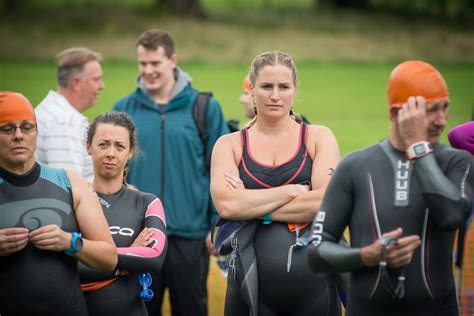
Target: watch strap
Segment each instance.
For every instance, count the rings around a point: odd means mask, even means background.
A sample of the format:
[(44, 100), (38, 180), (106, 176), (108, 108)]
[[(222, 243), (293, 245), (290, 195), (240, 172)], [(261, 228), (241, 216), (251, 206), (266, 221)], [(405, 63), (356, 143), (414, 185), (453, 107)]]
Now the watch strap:
[(76, 245), (77, 244), (77, 240), (80, 239), (82, 242), (82, 236), (80, 233), (76, 232), (72, 232), (71, 244), (69, 248), (64, 251), (67, 254), (72, 256), (74, 254), (80, 251), (82, 247), (79, 250)]

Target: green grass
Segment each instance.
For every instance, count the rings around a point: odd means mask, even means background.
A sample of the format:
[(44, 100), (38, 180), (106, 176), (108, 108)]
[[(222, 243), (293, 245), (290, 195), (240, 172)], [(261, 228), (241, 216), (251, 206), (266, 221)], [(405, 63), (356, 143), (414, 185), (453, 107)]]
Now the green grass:
[[(385, 137), (388, 133), (390, 124), (387, 115), (386, 96), (385, 91), (388, 76), (395, 63), (305, 62), (297, 63), (299, 72), (299, 87), (294, 109), (308, 117), (312, 123), (325, 125), (331, 128), (336, 136), (343, 154), (364, 147)], [(221, 104), (226, 118), (238, 118), (245, 123), (242, 109), (238, 101), (241, 90), (241, 81), (247, 71), (247, 65), (236, 64), (186, 63), (180, 66), (193, 77), (193, 85), (201, 90), (212, 91)], [(2, 89), (23, 92), (36, 106), (47, 93), (48, 89), (56, 89), (54, 64), (49, 62), (0, 62), (0, 85)], [(474, 78), (474, 65), (441, 64), (436, 66), (445, 77), (449, 87), (452, 104), (450, 110), (448, 128), (471, 119), (474, 96), (472, 89)], [(103, 67), (106, 89), (100, 94), (98, 104), (85, 113), (90, 119), (103, 111), (108, 111), (117, 100), (134, 90), (137, 73), (136, 62), (124, 62), (105, 62)], [(446, 143), (446, 134), (441, 140)]]
[(382, 12), (366, 12), (347, 10), (336, 11), (326, 10), (313, 11), (310, 0), (285, 1), (281, 0), (239, 0), (233, 1), (205, 0), (204, 5), (209, 9), (210, 19), (202, 21), (187, 17), (171, 17), (164, 14), (151, 5), (152, 1), (141, 0), (132, 5), (132, 0), (104, 0), (100, 1), (84, 0), (47, 0), (38, 2), (29, 1), (17, 12), (0, 12), (0, 38), (4, 39), (5, 45), (0, 46), (0, 59), (52, 60), (59, 51), (71, 46), (85, 46), (102, 53), (107, 60), (134, 60), (134, 45), (139, 34), (150, 28), (161, 28), (171, 32), (176, 42), (180, 60), (188, 62), (249, 63), (254, 56), (263, 51), (277, 49), (287, 52), (298, 60), (378, 62), (389, 62), (415, 58), (436, 62), (474, 62), (474, 24), (464, 22), (455, 23), (431, 17), (416, 18), (412, 15), (395, 15)]

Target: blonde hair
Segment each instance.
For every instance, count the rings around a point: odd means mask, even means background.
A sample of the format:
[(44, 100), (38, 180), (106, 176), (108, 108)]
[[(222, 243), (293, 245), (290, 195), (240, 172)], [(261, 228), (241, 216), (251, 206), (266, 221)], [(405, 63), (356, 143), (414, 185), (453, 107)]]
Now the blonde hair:
[[(298, 75), (297, 71), (296, 66), (293, 60), (288, 54), (278, 51), (269, 51), (260, 54), (255, 57), (251, 64), (249, 71), (249, 79), (252, 85), (255, 86), (256, 81), (262, 68), (266, 66), (271, 66), (282, 65), (287, 67), (291, 72), (294, 86), (297, 87), (298, 79)], [(301, 123), (301, 117), (299, 114), (295, 114), (291, 110), (290, 115), (296, 122)], [(254, 104), (255, 113), (255, 117), (247, 124), (247, 127), (254, 125), (257, 119), (257, 114), (256, 109)]]

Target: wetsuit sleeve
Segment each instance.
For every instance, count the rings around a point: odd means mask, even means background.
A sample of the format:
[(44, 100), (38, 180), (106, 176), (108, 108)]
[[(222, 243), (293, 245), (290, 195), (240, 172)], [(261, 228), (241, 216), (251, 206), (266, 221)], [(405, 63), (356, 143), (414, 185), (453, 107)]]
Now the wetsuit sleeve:
[(434, 154), (427, 155), (417, 160), (414, 164), (414, 172), (420, 184), (424, 200), (430, 211), (430, 216), (438, 226), (447, 231), (451, 231), (457, 229), (465, 223), (471, 207), (473, 182), (473, 157), (466, 152), (460, 151), (454, 154), (445, 172), (441, 170), (437, 162)]
[(157, 198), (156, 198), (147, 205), (145, 214), (143, 227), (151, 228), (155, 231), (152, 237), (153, 242), (147, 247), (117, 247), (118, 259), (118, 269), (130, 272), (145, 272), (159, 270), (163, 264), (167, 246), (166, 229), (166, 222), (163, 207), (161, 201)]
[(339, 243), (343, 235), (344, 230), (349, 223), (351, 218), (353, 206), (353, 197), (354, 193), (352, 175), (355, 170), (353, 170), (355, 165), (359, 166), (361, 164), (349, 156), (341, 161), (334, 174), (327, 188), (320, 210), (313, 221), (312, 233), (311, 237), (312, 241), (308, 248), (308, 263), (311, 269), (315, 272), (331, 272), (335, 273), (353, 271), (363, 267), (360, 254), (360, 248), (350, 248)]

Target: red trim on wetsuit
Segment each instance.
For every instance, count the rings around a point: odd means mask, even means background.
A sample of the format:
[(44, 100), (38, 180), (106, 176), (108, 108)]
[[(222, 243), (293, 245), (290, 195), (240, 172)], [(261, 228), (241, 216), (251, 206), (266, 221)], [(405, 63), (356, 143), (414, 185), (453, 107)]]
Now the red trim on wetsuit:
[[(304, 123), (300, 123), (300, 128), (298, 140), (299, 140), (298, 147), (295, 153), (286, 161), (282, 163), (273, 165), (268, 165), (260, 162), (255, 159), (251, 153), (249, 144), (248, 127), (244, 130), (246, 134), (246, 142), (247, 152), (249, 156), (255, 163), (264, 167), (271, 168), (275, 168), (288, 163), (294, 159), (298, 153), (301, 147), (301, 145), (303, 126)], [(307, 134), (307, 131), (304, 133)], [(307, 152), (307, 150), (304, 151)]]

